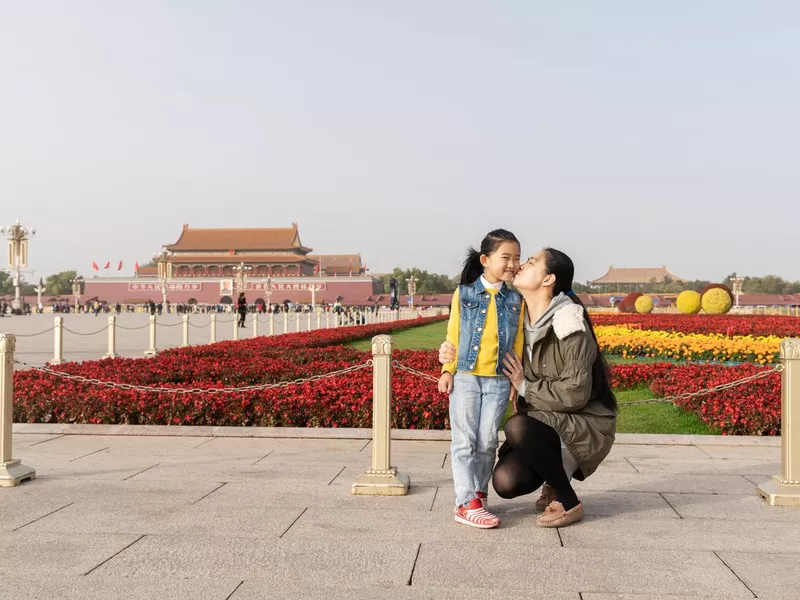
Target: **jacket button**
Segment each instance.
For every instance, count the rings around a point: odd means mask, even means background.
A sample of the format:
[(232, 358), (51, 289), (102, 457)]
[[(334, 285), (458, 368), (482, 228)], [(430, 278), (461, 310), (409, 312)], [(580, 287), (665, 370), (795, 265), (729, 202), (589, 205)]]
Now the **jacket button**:
[(474, 369), (475, 365), (473, 363), (471, 366), (470, 364), (470, 369)]
[(481, 313), (486, 313), (486, 311), (484, 308), (482, 311), (481, 309)]
[(473, 347), (474, 350), (478, 350), (479, 348), (480, 347), (476, 345), (474, 346)]
[(476, 330), (480, 332), (481, 330), (482, 332), (482, 327), (477, 327)]
[(487, 293), (485, 296), (485, 298), (489, 298), (489, 294)]

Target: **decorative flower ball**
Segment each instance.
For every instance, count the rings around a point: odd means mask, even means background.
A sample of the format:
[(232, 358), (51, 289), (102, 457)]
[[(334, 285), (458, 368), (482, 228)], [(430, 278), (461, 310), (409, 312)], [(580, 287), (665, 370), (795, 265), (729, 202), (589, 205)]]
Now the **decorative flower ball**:
[(729, 295), (726, 290), (715, 288), (707, 291), (702, 297), (702, 307), (705, 313), (710, 314), (725, 314), (731, 309), (732, 303)]
[(635, 304), (635, 308), (637, 313), (644, 314), (653, 312), (654, 307), (654, 303), (651, 297), (647, 295), (643, 295), (636, 299)]
[(700, 312), (701, 308), (701, 296), (698, 292), (691, 290), (685, 290), (678, 295), (676, 303), (680, 313), (685, 314), (696, 314)]

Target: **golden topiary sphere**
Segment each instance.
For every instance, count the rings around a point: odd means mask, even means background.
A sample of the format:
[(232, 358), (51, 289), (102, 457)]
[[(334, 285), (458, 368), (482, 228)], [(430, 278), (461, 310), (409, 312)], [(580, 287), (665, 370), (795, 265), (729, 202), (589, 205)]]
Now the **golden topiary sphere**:
[(691, 290), (685, 290), (678, 295), (676, 303), (680, 313), (685, 314), (696, 314), (700, 312), (701, 308), (701, 297), (698, 292)]
[(654, 307), (654, 303), (651, 297), (647, 295), (643, 295), (636, 299), (635, 304), (635, 308), (637, 313), (644, 314), (653, 312)]
[(731, 308), (732, 304), (729, 293), (723, 289), (715, 288), (705, 292), (702, 297), (702, 308), (706, 314), (726, 314)]

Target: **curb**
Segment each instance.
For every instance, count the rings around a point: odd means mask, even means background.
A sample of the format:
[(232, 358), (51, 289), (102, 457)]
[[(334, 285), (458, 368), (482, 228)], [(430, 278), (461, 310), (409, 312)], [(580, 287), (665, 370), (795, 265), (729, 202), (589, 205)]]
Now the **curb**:
[[(354, 439), (367, 440), (372, 439), (372, 429), (360, 428), (300, 428), (278, 427), (242, 427), (133, 425), (15, 423), (12, 429), (13, 434), (137, 436), (190, 437), (282, 438), (315, 439)], [(619, 445), (684, 445), (779, 447), (781, 438), (777, 436), (731, 436), (709, 435), (645, 434), (618, 434), (615, 442)], [(419, 430), (395, 429), (391, 431), (393, 440), (430, 441), (450, 441), (450, 430)]]

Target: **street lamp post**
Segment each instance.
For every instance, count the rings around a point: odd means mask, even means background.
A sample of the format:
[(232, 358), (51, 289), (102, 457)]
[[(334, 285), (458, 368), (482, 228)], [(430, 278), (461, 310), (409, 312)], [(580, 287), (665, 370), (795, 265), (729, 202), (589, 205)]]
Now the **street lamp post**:
[(173, 253), (165, 248), (159, 253), (153, 253), (153, 260), (158, 264), (158, 275), (162, 296), (162, 305), (166, 311), (167, 299), (167, 282), (171, 275), (172, 266), (170, 260)]
[(267, 304), (266, 308), (269, 313), (271, 309), (271, 297), (273, 292), (272, 289), (272, 283), (271, 278), (267, 278), (264, 282), (263, 280), (264, 293), (266, 300)]
[(743, 277), (738, 277), (735, 272), (734, 275), (731, 279), (732, 288), (732, 292), (734, 296), (735, 302), (735, 307), (739, 309), (739, 298), (742, 293), (742, 286), (744, 279)]
[(36, 229), (29, 229), (21, 225), (18, 218), (15, 224), (7, 227), (0, 228), (0, 232), (8, 237), (8, 268), (13, 274), (13, 281), (15, 288), (15, 298), (12, 304), (13, 309), (18, 310), (22, 308), (21, 287), (21, 274), (23, 268), (27, 268), (28, 246), (28, 237), (35, 235)]
[(239, 265), (234, 266), (235, 279), (237, 288), (237, 297), (239, 292), (244, 292), (247, 282), (247, 275), (252, 269), (252, 267), (241, 262)]
[(72, 293), (75, 299), (75, 311), (77, 314), (80, 310), (80, 305), (81, 287), (84, 281), (83, 276), (78, 276), (77, 278), (69, 280), (72, 285)]
[(410, 297), (410, 301), (409, 305), (412, 310), (414, 307), (414, 296), (416, 292), (416, 284), (418, 280), (417, 278), (412, 276), (412, 277), (405, 280), (407, 282), (408, 290), (408, 296)]

